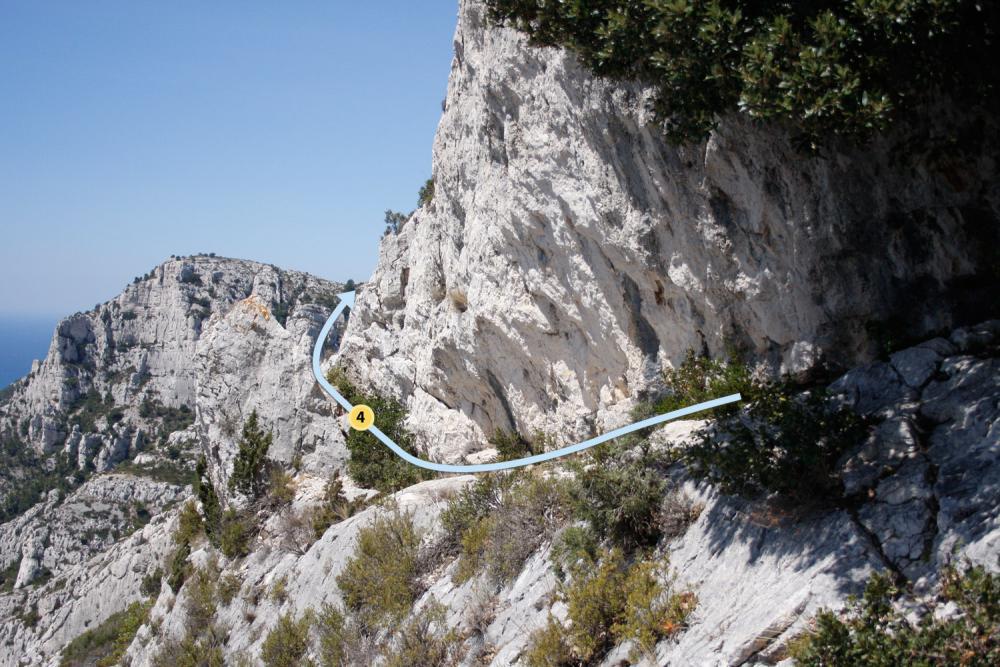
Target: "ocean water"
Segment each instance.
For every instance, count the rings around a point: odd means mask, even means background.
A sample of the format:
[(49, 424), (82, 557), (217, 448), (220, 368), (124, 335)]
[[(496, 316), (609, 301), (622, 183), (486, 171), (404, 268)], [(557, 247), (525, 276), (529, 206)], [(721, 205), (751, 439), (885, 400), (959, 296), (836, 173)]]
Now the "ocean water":
[(16, 317), (0, 315), (0, 389), (29, 373), (33, 359), (41, 359), (45, 357), (58, 319), (57, 317)]

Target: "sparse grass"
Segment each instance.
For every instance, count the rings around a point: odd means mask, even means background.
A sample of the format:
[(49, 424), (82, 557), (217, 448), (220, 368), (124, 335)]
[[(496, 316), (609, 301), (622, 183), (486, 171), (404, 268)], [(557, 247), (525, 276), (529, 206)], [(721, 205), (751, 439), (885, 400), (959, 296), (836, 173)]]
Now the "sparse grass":
[(383, 654), (385, 667), (450, 667), (461, 663), (462, 652), (462, 640), (455, 628), (445, 629), (445, 608), (434, 600), (432, 600), (410, 618), (399, 630), (395, 639)]
[(485, 476), (458, 494), (444, 511), (442, 517), (450, 550), (459, 552), (460, 558), (454, 577), (457, 584), (485, 572), (496, 583), (507, 583), (519, 573), (525, 561), (540, 545), (547, 534), (567, 519), (569, 504), (567, 487), (561, 480), (532, 472)]

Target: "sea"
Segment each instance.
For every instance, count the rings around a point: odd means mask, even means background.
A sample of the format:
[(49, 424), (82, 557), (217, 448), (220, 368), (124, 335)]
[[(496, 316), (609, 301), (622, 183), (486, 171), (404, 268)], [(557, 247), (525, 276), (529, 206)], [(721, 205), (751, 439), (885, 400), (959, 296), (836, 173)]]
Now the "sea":
[(50, 342), (59, 318), (54, 316), (50, 317), (36, 316), (8, 316), (0, 315), (0, 390), (30, 372), (32, 359), (42, 359), (46, 356)]

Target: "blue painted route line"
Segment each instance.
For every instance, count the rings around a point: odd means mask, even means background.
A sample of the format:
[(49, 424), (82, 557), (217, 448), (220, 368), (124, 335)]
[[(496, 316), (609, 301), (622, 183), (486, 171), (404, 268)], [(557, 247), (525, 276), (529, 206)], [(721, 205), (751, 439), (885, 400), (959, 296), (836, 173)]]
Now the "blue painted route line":
[[(393, 451), (396, 455), (415, 466), (439, 472), (452, 473), (471, 473), (488, 472), (509, 469), (540, 463), (585, 450), (630, 433), (652, 426), (741, 400), (741, 395), (737, 393), (703, 402), (632, 423), (572, 445), (535, 455), (506, 461), (478, 464), (444, 464), (421, 459), (406, 451), (374, 425), (367, 430)], [(326, 340), (335, 323), (345, 308), (353, 307), (355, 295), (353, 291), (339, 295), (340, 301), (320, 332), (314, 347), (312, 363), (314, 376), (324, 391), (348, 412), (354, 407), (342, 394), (326, 380), (321, 369), (321, 353)]]

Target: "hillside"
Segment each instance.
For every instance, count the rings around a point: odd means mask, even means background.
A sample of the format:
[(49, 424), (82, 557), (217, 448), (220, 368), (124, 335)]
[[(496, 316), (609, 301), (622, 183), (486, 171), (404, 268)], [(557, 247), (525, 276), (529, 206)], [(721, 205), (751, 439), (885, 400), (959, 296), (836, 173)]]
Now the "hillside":
[[(508, 474), (426, 475), (392, 455), (369, 433), (348, 429), (344, 413), (322, 393), (311, 372), (311, 346), (345, 286), (267, 264), (209, 256), (172, 258), (134, 281), (117, 298), (59, 322), (48, 354), (0, 405), (4, 463), (0, 477), (0, 667), (19, 665), (496, 665), (818, 665), (839, 649), (847, 665), (879, 652), (893, 665), (934, 652), (929, 664), (991, 664), (1000, 625), (1000, 337), (994, 263), (999, 202), (995, 119), (948, 106), (927, 126), (898, 128), (861, 147), (841, 143), (820, 154), (803, 154), (781, 126), (726, 116), (704, 141), (674, 146), (651, 110), (652, 87), (592, 75), (570, 51), (534, 45), (524, 33), (488, 22), (484, 2), (461, 1), (448, 92), (434, 145), (433, 182), (417, 211), (382, 239), (378, 266), (323, 351), (323, 371), (352, 402), (374, 406), (376, 424), (408, 449), (438, 462), (465, 463), (514, 458), (572, 443), (653, 414), (739, 391), (742, 403), (616, 440), (580, 455)], [(948, 127), (976, 141), (948, 142)]]

